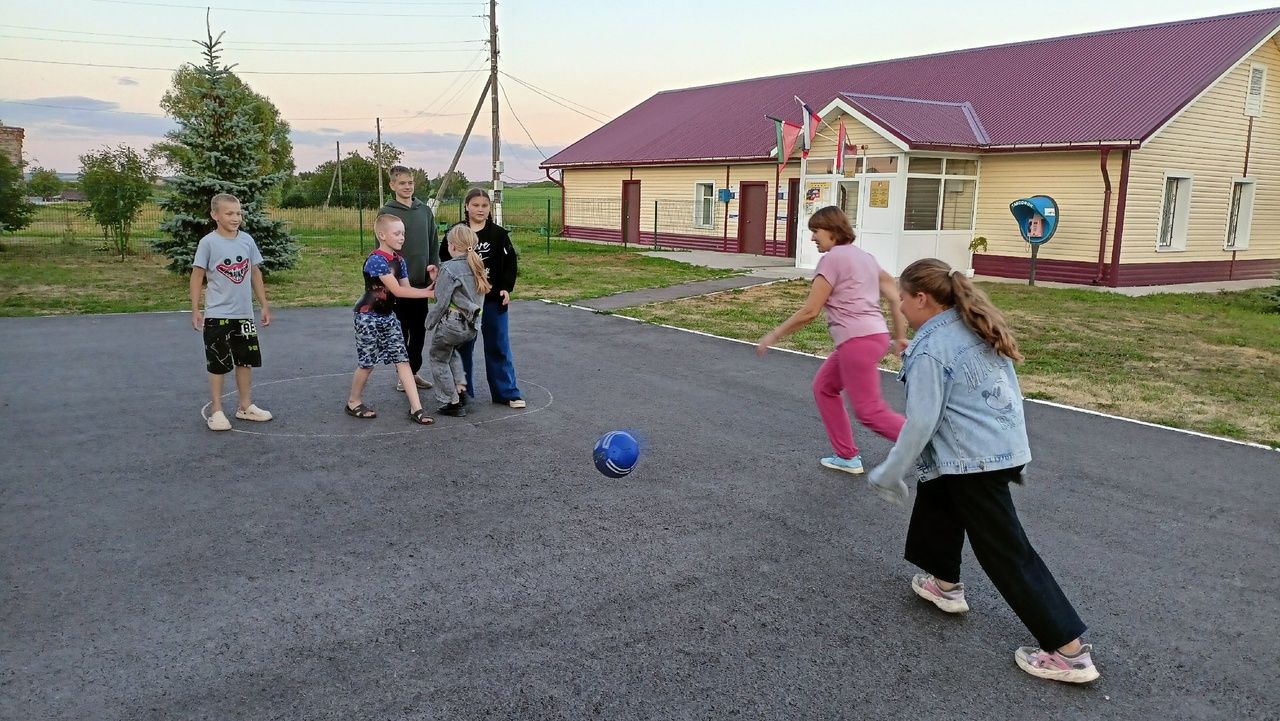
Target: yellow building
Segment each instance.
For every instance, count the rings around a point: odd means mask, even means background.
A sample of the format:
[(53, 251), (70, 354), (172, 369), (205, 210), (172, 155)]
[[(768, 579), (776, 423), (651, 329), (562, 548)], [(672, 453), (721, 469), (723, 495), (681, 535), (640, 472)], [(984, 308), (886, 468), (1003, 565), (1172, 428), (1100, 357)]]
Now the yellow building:
[[(850, 214), (861, 244), (894, 274), (919, 257), (934, 257), (987, 276), (1026, 277), (1031, 253), (1009, 210), (1010, 202), (1032, 195), (1051, 195), (1060, 207), (1056, 234), (1039, 249), (1037, 279), (1125, 286), (1269, 277), (1280, 270), (1280, 95), (1269, 91), (1270, 68), (1280, 68), (1280, 9), (1133, 28), (661, 92), (547, 160), (542, 167), (562, 172), (565, 236), (652, 245), (792, 256), (800, 267), (813, 267), (818, 257), (803, 224), (820, 205), (837, 204)], [(800, 120), (800, 99), (816, 111), (811, 147), (778, 164), (775, 125), (768, 117)], [(974, 238), (986, 238), (986, 250), (970, 251)], [(841, 124), (848, 140), (838, 148)]]

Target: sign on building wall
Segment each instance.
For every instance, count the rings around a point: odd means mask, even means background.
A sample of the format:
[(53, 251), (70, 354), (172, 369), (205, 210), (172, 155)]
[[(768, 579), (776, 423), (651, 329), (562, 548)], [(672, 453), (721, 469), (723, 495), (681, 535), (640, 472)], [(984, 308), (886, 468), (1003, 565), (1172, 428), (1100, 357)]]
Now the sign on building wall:
[(832, 190), (832, 183), (828, 181), (808, 181), (805, 186), (804, 205), (804, 213), (811, 216), (820, 208), (831, 204)]
[(869, 182), (869, 206), (872, 208), (889, 208), (890, 180), (874, 180)]

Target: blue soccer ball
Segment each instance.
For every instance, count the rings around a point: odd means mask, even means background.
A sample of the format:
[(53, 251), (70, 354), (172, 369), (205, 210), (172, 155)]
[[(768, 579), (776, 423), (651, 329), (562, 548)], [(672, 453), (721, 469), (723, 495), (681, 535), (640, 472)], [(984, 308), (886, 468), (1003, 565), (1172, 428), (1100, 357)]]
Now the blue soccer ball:
[(600, 437), (596, 443), (593, 452), (594, 463), (599, 471), (604, 475), (611, 478), (621, 478), (632, 472), (639, 460), (640, 444), (633, 436), (625, 431), (612, 431)]

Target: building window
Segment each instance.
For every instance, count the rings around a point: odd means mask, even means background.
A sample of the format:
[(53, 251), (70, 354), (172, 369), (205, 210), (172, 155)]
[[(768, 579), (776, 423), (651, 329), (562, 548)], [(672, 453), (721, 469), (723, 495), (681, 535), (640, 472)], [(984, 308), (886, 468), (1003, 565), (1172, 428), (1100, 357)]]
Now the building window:
[(866, 173), (871, 174), (896, 174), (898, 171), (898, 156), (873, 156), (866, 158)]
[(1160, 219), (1157, 250), (1185, 250), (1186, 246), (1189, 209), (1191, 197), (1192, 177), (1189, 173), (1166, 172)]
[(714, 228), (715, 182), (700, 182), (695, 184), (694, 212), (693, 225), (699, 228)]
[(977, 181), (972, 179), (948, 178), (944, 181), (943, 188), (941, 230), (972, 230)]
[(851, 181), (843, 181), (839, 182), (838, 207), (847, 215), (851, 228), (856, 228), (858, 221), (858, 212), (860, 200), (860, 183), (856, 180)]
[(972, 230), (977, 186), (977, 161), (970, 159), (927, 157), (909, 157), (903, 229), (907, 231), (961, 231)]
[(1252, 179), (1238, 178), (1233, 180), (1227, 223), (1227, 233), (1224, 245), (1224, 250), (1243, 250), (1248, 249), (1255, 191), (1255, 184)]
[(1251, 117), (1260, 117), (1262, 113), (1267, 70), (1266, 66), (1255, 64), (1250, 66), (1250, 71), (1246, 96), (1244, 114)]

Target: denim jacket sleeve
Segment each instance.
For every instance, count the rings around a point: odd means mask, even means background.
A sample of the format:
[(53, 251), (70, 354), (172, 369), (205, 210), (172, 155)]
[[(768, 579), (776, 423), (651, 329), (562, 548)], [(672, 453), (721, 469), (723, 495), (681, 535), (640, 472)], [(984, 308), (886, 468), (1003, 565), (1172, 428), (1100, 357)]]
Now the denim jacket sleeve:
[(425, 327), (429, 330), (433, 329), (440, 321), (445, 313), (449, 309), (451, 300), (459, 281), (452, 273), (452, 269), (442, 264), (438, 270), (435, 288), (435, 303), (431, 305), (429, 312), (425, 320)]
[(948, 385), (947, 373), (941, 362), (926, 354), (919, 354), (916, 358), (904, 359), (904, 376), (907, 386), (906, 419), (897, 441), (884, 462), (871, 471), (871, 479), (886, 477), (893, 479), (905, 479), (908, 470), (915, 465), (942, 423)]

